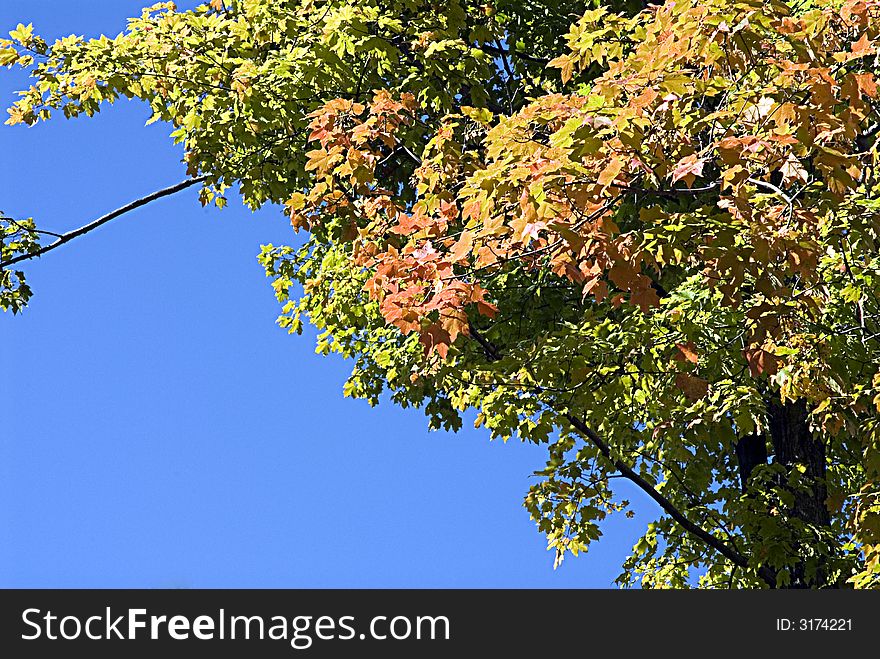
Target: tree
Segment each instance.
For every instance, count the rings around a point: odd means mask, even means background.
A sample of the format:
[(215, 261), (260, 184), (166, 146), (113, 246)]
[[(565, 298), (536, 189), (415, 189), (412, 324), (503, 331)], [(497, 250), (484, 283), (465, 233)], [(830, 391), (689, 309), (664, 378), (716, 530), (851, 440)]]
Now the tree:
[[(399, 405), (423, 407), (433, 427), (458, 429), (467, 410), (495, 436), (545, 444), (550, 457), (524, 503), (558, 557), (587, 550), (607, 514), (631, 512), (610, 483), (627, 478), (658, 505), (658, 513), (625, 562), (619, 584), (656, 587), (796, 587), (875, 587), (880, 585), (880, 181), (877, 174), (879, 1), (783, 2), (779, 0), (678, 0), (664, 4), (491, 1), (216, 0), (193, 11), (177, 12), (172, 2), (153, 5), (115, 39), (67, 37), (50, 45), (22, 24), (0, 46), (0, 64), (27, 68), (35, 81), (10, 110), (10, 125), (92, 113), (122, 97), (144, 100), (184, 146), (188, 180), (132, 205), (199, 183), (202, 203), (223, 206), (234, 184), (250, 207), (283, 203), (295, 230), (309, 232), (304, 247), (264, 245), (260, 257), (282, 305), (281, 325), (298, 334), (304, 318), (321, 330), (317, 350), (355, 360), (344, 394), (377, 403), (384, 392)], [(126, 212), (126, 207), (40, 249), (34, 224), (3, 219), (3, 306), (17, 312), (28, 300), (22, 274), (6, 270)]]

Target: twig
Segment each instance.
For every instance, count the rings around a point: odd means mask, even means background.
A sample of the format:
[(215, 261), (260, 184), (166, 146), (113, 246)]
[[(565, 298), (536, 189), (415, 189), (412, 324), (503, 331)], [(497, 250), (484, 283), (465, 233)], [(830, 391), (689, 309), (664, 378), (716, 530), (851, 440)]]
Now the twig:
[(750, 177), (746, 180), (759, 187), (762, 187), (774, 193), (782, 199), (788, 205), (788, 219), (786, 225), (787, 229), (790, 225), (793, 216), (794, 210), (793, 200), (778, 187), (775, 185), (762, 180)]
[(4, 268), (20, 262), (35, 258), (47, 253), (78, 237), (90, 232), (108, 222), (122, 215), (158, 199), (171, 195), (205, 181), (208, 177), (202, 176), (197, 178), (186, 180), (155, 192), (132, 202), (97, 219), (79, 228), (63, 234), (55, 241), (35, 251), (22, 254), (6, 261), (0, 262), (0, 268)]

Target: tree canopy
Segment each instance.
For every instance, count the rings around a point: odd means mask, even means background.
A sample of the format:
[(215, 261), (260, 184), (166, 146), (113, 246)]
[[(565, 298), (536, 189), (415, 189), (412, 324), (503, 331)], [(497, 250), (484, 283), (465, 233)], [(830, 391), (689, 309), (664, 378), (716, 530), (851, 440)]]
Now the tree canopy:
[[(649, 587), (877, 587), (880, 583), (880, 228), (877, 79), (880, 1), (671, 0), (663, 4), (542, 0), (216, 0), (187, 12), (166, 1), (148, 8), (115, 38), (66, 37), (50, 44), (22, 23), (0, 45), (0, 65), (25, 67), (34, 83), (9, 110), (10, 125), (92, 114), (121, 98), (145, 101), (183, 147), (188, 179), (131, 206), (198, 184), (202, 203), (223, 207), (234, 186), (249, 207), (280, 204), (304, 239), (293, 246), (264, 245), (259, 256), (283, 309), (278, 323), (296, 334), (307, 320), (320, 330), (317, 350), (354, 360), (345, 395), (424, 408), (432, 427), (458, 429), (467, 411), (495, 437), (544, 444), (549, 458), (524, 503), (559, 560), (589, 549), (607, 515), (632, 513), (612, 483), (627, 478), (657, 504), (657, 514), (624, 563), (619, 584)], [(0, 306), (20, 312), (31, 294), (18, 265), (126, 212), (127, 207), (48, 243), (32, 221), (2, 217)]]

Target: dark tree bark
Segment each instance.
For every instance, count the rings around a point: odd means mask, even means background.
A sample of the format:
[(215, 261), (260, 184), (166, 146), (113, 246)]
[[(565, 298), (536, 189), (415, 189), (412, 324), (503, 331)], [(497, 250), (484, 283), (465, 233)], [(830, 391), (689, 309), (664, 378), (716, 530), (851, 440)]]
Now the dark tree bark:
[(766, 440), (766, 436), (762, 433), (756, 433), (742, 437), (737, 443), (735, 447), (742, 492), (746, 492), (749, 479), (755, 467), (762, 464), (766, 464), (768, 459)]
[(817, 525), (830, 525), (830, 515), (826, 505), (827, 494), (826, 477), (826, 457), (824, 443), (813, 437), (808, 425), (806, 401), (801, 400), (783, 404), (773, 401), (769, 406), (769, 422), (775, 462), (789, 468), (797, 463), (806, 466), (806, 471), (803, 475), (803, 482), (806, 487), (795, 491), (795, 501), (792, 511), (793, 515), (809, 523)]
[[(799, 519), (813, 526), (831, 526), (831, 517), (827, 507), (826, 462), (825, 447), (821, 439), (814, 437), (808, 426), (808, 411), (805, 400), (784, 402), (771, 401), (768, 406), (768, 417), (774, 463), (784, 466), (788, 475), (797, 464), (805, 467), (804, 473), (799, 475), (797, 487), (791, 489), (794, 501), (787, 514), (793, 519)], [(804, 561), (791, 566), (791, 588), (811, 588), (835, 586), (827, 582), (827, 575), (820, 569), (815, 576), (807, 577)], [(788, 487), (784, 479), (779, 486)]]
[[(809, 411), (804, 400), (783, 403), (775, 398), (767, 403), (768, 433), (755, 433), (741, 437), (734, 446), (742, 491), (757, 496), (758, 492), (749, 488), (749, 479), (755, 468), (768, 462), (768, 441), (773, 464), (784, 466), (784, 472), (772, 481), (772, 487), (787, 489), (792, 493), (793, 503), (784, 513), (789, 520), (798, 520), (815, 527), (830, 527), (831, 517), (827, 507), (826, 456), (824, 443), (810, 431), (808, 420)], [(829, 583), (826, 571), (821, 568), (808, 576), (805, 561), (801, 560), (787, 567), (791, 578), (787, 588), (807, 588), (838, 587), (837, 583)], [(795, 472), (797, 464), (804, 467), (804, 473)], [(797, 480), (793, 486), (789, 484), (790, 480)]]

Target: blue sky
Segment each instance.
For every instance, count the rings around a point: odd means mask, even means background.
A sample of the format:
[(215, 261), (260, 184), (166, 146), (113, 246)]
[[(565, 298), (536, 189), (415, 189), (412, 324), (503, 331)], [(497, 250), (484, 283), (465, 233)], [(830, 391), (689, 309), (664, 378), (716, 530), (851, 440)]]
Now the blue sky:
[[(646, 519), (616, 517), (606, 525), (606, 536), (588, 554), (552, 569), (552, 555), (521, 504), (533, 471), (543, 467), (546, 451), (542, 447), (489, 441), (484, 431), (428, 432), (422, 412), (343, 399), (341, 390), (348, 368), (342, 360), (314, 355), (313, 334), (291, 337), (274, 324), (279, 308), (256, 257), (260, 244), (291, 242), (293, 234), (277, 207), (252, 213), (234, 202), (227, 210), (201, 209), (192, 189), (125, 216), (26, 267), (35, 297), (23, 316), (0, 315), (0, 399), (0, 587), (609, 587)], [(143, 126), (150, 113), (142, 106), (121, 101), (90, 120), (56, 121), (30, 128), (0, 126), (0, 209), (15, 217), (33, 216), (42, 228), (59, 232), (72, 229), (129, 201), (185, 178), (180, 149), (169, 144), (167, 125)], [(143, 2), (126, 0), (4, 0), (0, 5), (0, 31), (31, 21), (43, 36), (117, 34)], [(0, 101), (7, 108), (24, 81), (22, 75), (0, 69)]]

